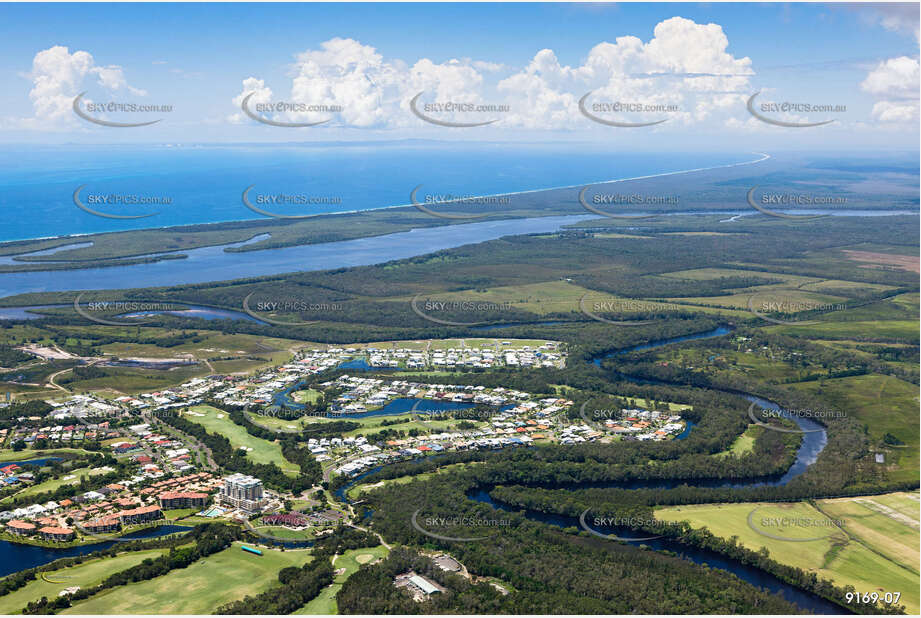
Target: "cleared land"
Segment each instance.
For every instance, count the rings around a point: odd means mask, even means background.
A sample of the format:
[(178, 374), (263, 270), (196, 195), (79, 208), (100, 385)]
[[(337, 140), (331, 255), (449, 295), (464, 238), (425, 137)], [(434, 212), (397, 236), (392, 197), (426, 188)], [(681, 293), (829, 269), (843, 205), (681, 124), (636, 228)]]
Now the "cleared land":
[(233, 422), (227, 413), (211, 406), (202, 405), (190, 408), (184, 415), (187, 420), (200, 424), (210, 432), (217, 433), (226, 437), (234, 448), (245, 448), (247, 452), (247, 457), (257, 463), (274, 463), (288, 474), (293, 476), (299, 473), (298, 467), (284, 458), (279, 444), (258, 438), (251, 435), (241, 426)]
[(99, 584), (108, 576), (136, 565), (148, 558), (157, 558), (164, 550), (146, 550), (121, 554), (114, 557), (91, 560), (80, 565), (45, 573), (22, 588), (0, 598), (0, 614), (17, 614), (30, 602), (46, 597), (50, 599), (56, 598), (61, 591), (68, 587), (77, 586), (85, 588)]
[(335, 577), (333, 584), (322, 590), (318, 596), (302, 608), (293, 613), (300, 615), (328, 615), (337, 613), (336, 595), (343, 584), (362, 564), (366, 564), (385, 557), (390, 553), (383, 545), (372, 548), (364, 548), (349, 550), (337, 558), (334, 564), (335, 569), (345, 569), (345, 571)]
[(232, 547), (212, 555), (187, 567), (147, 581), (116, 587), (77, 604), (61, 613), (75, 614), (211, 614), (221, 605), (259, 593), (277, 584), (277, 574), (280, 569), (290, 566), (301, 566), (311, 557), (304, 551), (279, 551), (262, 549), (263, 555), (257, 556), (241, 551), (239, 543), (234, 543)]
[[(818, 577), (833, 580), (838, 586), (851, 585), (860, 591), (902, 592), (901, 602), (909, 613), (918, 613), (921, 603), (918, 556), (919, 544), (917, 501), (911, 516), (888, 506), (902, 517), (894, 517), (879, 507), (893, 504), (906, 512), (916, 494), (897, 493), (885, 495), (817, 501), (815, 507), (807, 503), (759, 503), (696, 505), (656, 509), (655, 517), (667, 521), (688, 521), (694, 528), (707, 527), (713, 533), (725, 538), (736, 536), (745, 547), (757, 551), (764, 546), (773, 559), (815, 573)], [(841, 520), (842, 526), (830, 525)], [(749, 526), (749, 515), (754, 526)]]
[(869, 434), (874, 441), (880, 442), (886, 434), (892, 434), (904, 444), (885, 449), (886, 466), (893, 480), (917, 480), (919, 476), (919, 442), (918, 387), (892, 376), (873, 374), (795, 384), (795, 388), (819, 395), (828, 403), (829, 407), (855, 417), (863, 424), (867, 425)]
[(20, 498), (43, 493), (55, 490), (67, 484), (76, 484), (80, 482), (81, 477), (88, 477), (107, 473), (105, 470), (97, 469), (93, 469), (86, 467), (72, 470), (62, 474), (59, 478), (47, 480), (28, 487), (12, 495), (0, 500), (0, 503), (7, 502), (13, 498)]

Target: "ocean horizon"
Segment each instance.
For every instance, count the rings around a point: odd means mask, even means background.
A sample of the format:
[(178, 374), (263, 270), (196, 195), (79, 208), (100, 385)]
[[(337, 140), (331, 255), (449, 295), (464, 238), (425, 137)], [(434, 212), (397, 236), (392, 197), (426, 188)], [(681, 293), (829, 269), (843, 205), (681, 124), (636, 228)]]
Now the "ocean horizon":
[[(371, 210), (410, 204), (410, 191), (422, 184), (422, 193), (455, 198), (528, 192), (754, 162), (763, 156), (752, 152), (664, 154), (613, 152), (576, 144), (566, 148), (548, 144), (461, 144), (438, 142), (418, 144), (388, 143), (381, 145), (283, 145), (270, 147), (249, 145), (178, 147), (147, 145), (120, 146), (14, 147), (0, 153), (0, 242), (88, 235), (100, 233), (268, 218), (245, 207), (241, 194), (251, 186), (250, 203), (264, 210), (284, 215), (323, 214)], [(97, 212), (126, 216), (147, 215), (142, 218), (123, 219), (100, 217), (80, 209), (73, 200), (76, 190), (80, 203)]]

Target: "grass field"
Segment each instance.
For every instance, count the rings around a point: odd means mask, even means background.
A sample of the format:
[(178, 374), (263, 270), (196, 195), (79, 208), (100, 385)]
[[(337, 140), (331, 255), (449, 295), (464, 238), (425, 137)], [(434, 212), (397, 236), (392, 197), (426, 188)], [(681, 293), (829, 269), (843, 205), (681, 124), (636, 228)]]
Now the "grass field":
[(28, 449), (21, 451), (14, 451), (10, 449), (4, 449), (0, 450), (0, 462), (17, 461), (25, 461), (53, 457), (62, 457), (66, 458), (75, 455), (84, 455), (91, 454), (91, 452), (83, 449), (73, 448), (45, 448), (47, 449), (34, 450)]
[(714, 456), (719, 457), (731, 454), (737, 456), (742, 456), (752, 452), (754, 447), (755, 439), (765, 430), (757, 425), (749, 425), (747, 429), (736, 439), (728, 450), (720, 453), (716, 453)]
[(98, 584), (108, 576), (136, 565), (145, 559), (158, 557), (165, 550), (147, 550), (136, 552), (129, 552), (112, 557), (92, 560), (79, 565), (46, 573), (47, 582), (40, 574), (36, 580), (5, 596), (0, 596), (0, 614), (17, 614), (31, 601), (37, 600), (44, 596), (50, 599), (56, 598), (59, 592), (68, 587), (75, 586), (85, 588)]
[(262, 549), (263, 555), (257, 556), (241, 551), (239, 543), (234, 543), (232, 547), (207, 557), (183, 569), (178, 569), (154, 579), (114, 588), (76, 604), (62, 613), (75, 614), (211, 614), (221, 605), (259, 593), (278, 584), (277, 574), (280, 569), (290, 566), (302, 566), (310, 557), (306, 551), (281, 551)]
[(209, 432), (221, 434), (227, 438), (235, 448), (246, 448), (248, 458), (257, 463), (274, 463), (288, 474), (294, 476), (299, 475), (299, 468), (294, 464), (286, 460), (282, 455), (281, 446), (277, 443), (257, 438), (247, 433), (245, 429), (231, 420), (227, 413), (213, 407), (204, 405), (192, 407), (184, 416), (187, 420), (203, 425)]
[(473, 462), (471, 463), (462, 463), (452, 464), (439, 468), (432, 472), (428, 472), (409, 476), (403, 476), (391, 479), (386, 479), (376, 483), (356, 485), (348, 489), (347, 494), (350, 499), (356, 499), (362, 493), (366, 491), (370, 491), (378, 487), (393, 484), (406, 484), (416, 480), (426, 480), (438, 474), (444, 474), (474, 465), (478, 465), (481, 462)]
[(879, 339), (912, 342), (918, 342), (918, 320), (869, 320), (848, 322), (837, 321), (821, 322), (817, 324), (794, 326), (789, 325), (768, 327), (766, 330), (770, 332), (776, 331), (786, 334), (797, 335), (819, 339), (846, 339), (850, 337), (865, 337), (871, 340)]
[(1, 504), (9, 501), (13, 498), (20, 498), (55, 490), (67, 484), (75, 484), (79, 482), (81, 477), (88, 477), (106, 473), (106, 470), (94, 470), (87, 467), (72, 470), (62, 474), (58, 479), (50, 479), (25, 488), (17, 493), (0, 500)]
[(821, 396), (831, 409), (840, 410), (855, 417), (868, 427), (869, 434), (874, 441), (880, 441), (886, 433), (890, 433), (905, 443), (903, 447), (888, 449), (885, 455), (892, 480), (917, 480), (919, 476), (919, 440), (918, 387), (891, 376), (873, 374), (795, 384), (795, 388)]
[(333, 584), (322, 590), (319, 595), (302, 608), (293, 613), (300, 615), (312, 615), (337, 614), (336, 595), (344, 582), (363, 565), (385, 557), (390, 553), (383, 545), (372, 548), (362, 548), (347, 551), (336, 559), (334, 565), (336, 569), (344, 568), (345, 572), (335, 577)]
[(322, 393), (314, 389), (307, 389), (305, 390), (298, 391), (293, 394), (296, 402), (303, 403), (316, 403), (319, 399)]
[(296, 530), (291, 529), (281, 526), (262, 525), (254, 524), (254, 528), (258, 533), (273, 537), (294, 540), (304, 540), (313, 539), (315, 535), (312, 529)]
[[(344, 437), (366, 435), (379, 432), (383, 429), (394, 429), (404, 431), (415, 429), (428, 433), (449, 430), (463, 420), (441, 419), (427, 420), (424, 414), (403, 414), (372, 416), (358, 418), (342, 417), (337, 418), (311, 417), (289, 420), (258, 416), (254, 417), (259, 424), (274, 428), (286, 428), (290, 430), (291, 425), (299, 428), (301, 424), (322, 423), (329, 423), (344, 420), (359, 423), (362, 427), (340, 434)], [(380, 426), (382, 421), (401, 421), (385, 427)], [(467, 420), (479, 426), (486, 425), (483, 421)]]
[[(736, 536), (741, 544), (755, 552), (764, 546), (774, 560), (804, 569), (841, 586), (850, 584), (860, 591), (902, 592), (901, 602), (909, 612), (917, 614), (921, 606), (918, 554), (919, 548), (917, 501), (912, 514), (897, 518), (882, 513), (878, 505), (897, 504), (901, 510), (908, 510), (912, 501), (907, 493), (818, 501), (815, 507), (807, 503), (757, 503), (696, 505), (656, 509), (655, 518), (667, 521), (688, 521), (694, 528), (707, 527), (713, 533), (725, 538)], [(780, 540), (763, 535), (749, 527), (748, 517), (757, 508), (751, 519), (755, 528), (765, 533), (790, 539), (809, 539), (824, 537), (819, 540), (800, 541)], [(843, 520), (843, 527), (829, 526), (829, 522)], [(781, 518), (787, 518), (786, 526), (775, 523)]]

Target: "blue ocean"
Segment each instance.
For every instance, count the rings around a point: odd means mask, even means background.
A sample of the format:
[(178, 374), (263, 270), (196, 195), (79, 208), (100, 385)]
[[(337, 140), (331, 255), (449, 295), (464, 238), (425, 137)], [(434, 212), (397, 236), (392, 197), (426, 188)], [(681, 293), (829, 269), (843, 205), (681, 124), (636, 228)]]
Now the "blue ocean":
[[(193, 224), (257, 219), (261, 216), (246, 208), (240, 196), (247, 187), (253, 186), (252, 195), (309, 196), (323, 202), (306, 206), (281, 203), (264, 209), (281, 214), (309, 214), (373, 209), (408, 204), (412, 188), (422, 184), (426, 193), (460, 196), (521, 192), (732, 164), (758, 158), (749, 152), (714, 154), (689, 153), (661, 154), (625, 152), (593, 145), (565, 144), (474, 144), (451, 142), (389, 142), (372, 144), (213, 146), (152, 145), (148, 146), (11, 146), (0, 153), (0, 241)], [(97, 211), (126, 215), (158, 213), (139, 219), (107, 219), (87, 213), (73, 204), (74, 191), (83, 185), (80, 197), (84, 204), (93, 196), (116, 196), (154, 201), (157, 205), (125, 203), (91, 205)]]

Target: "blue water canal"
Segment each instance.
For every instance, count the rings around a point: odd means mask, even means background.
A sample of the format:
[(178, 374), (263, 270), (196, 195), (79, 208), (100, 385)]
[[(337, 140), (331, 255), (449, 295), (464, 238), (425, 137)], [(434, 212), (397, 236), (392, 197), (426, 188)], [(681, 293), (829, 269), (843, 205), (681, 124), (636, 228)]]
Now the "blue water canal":
[[(108, 541), (86, 545), (62, 548), (54, 548), (14, 543), (2, 539), (0, 543), (0, 577), (51, 562), (60, 558), (80, 556), (108, 548), (121, 541)], [(132, 533), (122, 539), (139, 540), (153, 538), (189, 530), (189, 527), (174, 525), (164, 525)]]

